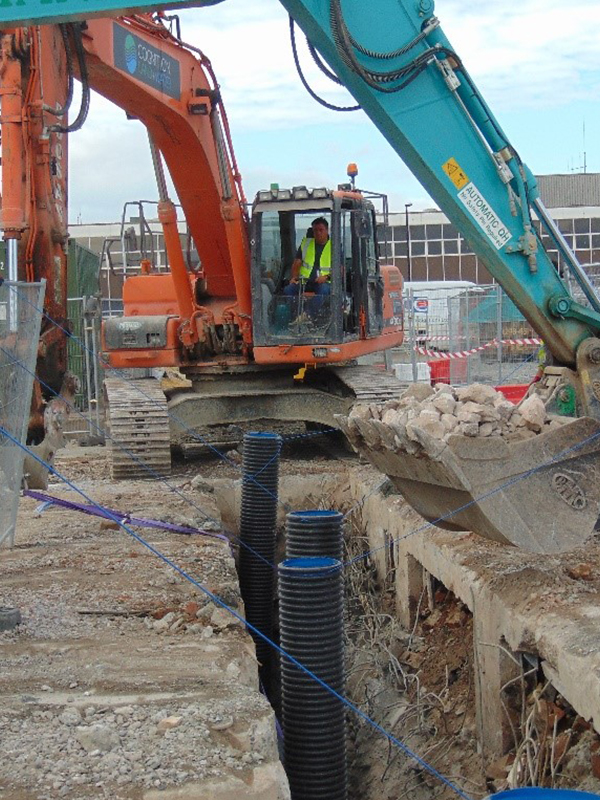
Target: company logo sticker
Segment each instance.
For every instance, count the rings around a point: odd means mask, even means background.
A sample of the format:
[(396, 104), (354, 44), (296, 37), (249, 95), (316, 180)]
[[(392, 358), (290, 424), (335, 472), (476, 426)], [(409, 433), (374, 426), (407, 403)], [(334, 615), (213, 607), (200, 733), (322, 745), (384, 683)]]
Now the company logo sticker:
[(178, 60), (168, 55), (142, 38), (128, 31), (124, 26), (113, 22), (113, 57), (115, 67), (127, 73), (148, 86), (177, 100), (181, 98), (180, 64)]
[(135, 43), (134, 37), (128, 34), (125, 40), (124, 49), (126, 66), (131, 75), (135, 74), (138, 64), (136, 43)]

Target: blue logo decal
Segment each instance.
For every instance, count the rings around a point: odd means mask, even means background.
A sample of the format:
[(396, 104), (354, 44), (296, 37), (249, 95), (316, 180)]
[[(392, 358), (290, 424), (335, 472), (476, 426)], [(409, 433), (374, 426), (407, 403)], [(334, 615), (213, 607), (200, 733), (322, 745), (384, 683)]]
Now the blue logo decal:
[(132, 75), (136, 73), (138, 61), (136, 44), (134, 39), (131, 35), (127, 35), (125, 41), (125, 61), (128, 70)]

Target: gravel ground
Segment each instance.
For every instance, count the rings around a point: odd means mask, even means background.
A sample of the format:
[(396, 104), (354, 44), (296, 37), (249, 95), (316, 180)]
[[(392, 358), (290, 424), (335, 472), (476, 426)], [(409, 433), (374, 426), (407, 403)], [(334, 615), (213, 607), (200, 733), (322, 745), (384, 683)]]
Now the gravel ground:
[[(232, 790), (240, 797), (289, 798), (278, 756), (274, 715), (258, 689), (254, 647), (240, 622), (136, 541), (99, 518), (53, 507), (39, 513), (37, 501), (24, 497), (20, 506), (15, 549), (1, 551), (3, 581), (0, 587), (0, 606), (18, 606), (24, 622), (14, 630), (0, 633), (0, 743), (4, 757), (0, 762), (0, 799), (5, 800), (86, 799), (96, 797), (133, 800), (179, 797), (177, 787), (210, 786), (210, 797)], [(211, 484), (212, 479), (238, 477), (233, 466), (208, 465), (198, 480), (198, 465), (181, 465), (163, 489), (148, 481), (114, 483), (109, 479), (104, 448), (70, 448), (59, 457), (56, 467), (97, 502), (128, 514), (197, 526), (211, 518), (220, 528), (220, 517)], [(182, 536), (159, 530), (138, 530), (144, 538), (239, 613), (243, 613), (231, 548), (226, 542), (202, 536)], [(86, 501), (56, 482), (48, 493), (77, 502)]]

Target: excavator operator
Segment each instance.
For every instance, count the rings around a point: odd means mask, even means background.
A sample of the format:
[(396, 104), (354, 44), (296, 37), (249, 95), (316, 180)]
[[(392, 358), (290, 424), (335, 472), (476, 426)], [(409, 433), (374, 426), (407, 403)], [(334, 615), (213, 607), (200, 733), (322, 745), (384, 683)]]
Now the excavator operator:
[(290, 282), (284, 289), (284, 295), (291, 297), (297, 297), (301, 291), (314, 293), (315, 297), (311, 305), (311, 310), (314, 315), (320, 310), (323, 298), (330, 295), (331, 289), (330, 279), (331, 271), (331, 241), (329, 237), (329, 225), (325, 217), (318, 217), (311, 223), (312, 236), (307, 235), (303, 238), (292, 265)]

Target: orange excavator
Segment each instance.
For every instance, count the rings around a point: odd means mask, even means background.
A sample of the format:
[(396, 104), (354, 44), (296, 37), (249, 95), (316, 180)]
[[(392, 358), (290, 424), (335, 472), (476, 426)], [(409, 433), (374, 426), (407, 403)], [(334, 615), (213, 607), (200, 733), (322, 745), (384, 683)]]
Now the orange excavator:
[(61, 129), (70, 101), (73, 85), (68, 77), (71, 48), (65, 25), (4, 31), (0, 41), (2, 221), (5, 250), (5, 277), (11, 280), (46, 281), (45, 308), (38, 353), (37, 371), (40, 381), (35, 383), (30, 429), (30, 440), (39, 442), (44, 436), (44, 402), (61, 390), (67, 367), (66, 320), (67, 280), (67, 137)]
[[(262, 420), (335, 425), (334, 415), (347, 412), (356, 399), (382, 400), (399, 391), (394, 377), (374, 368), (355, 366), (356, 358), (402, 343), (402, 279), (398, 268), (378, 264), (374, 204), (349, 184), (334, 190), (299, 185), (286, 190), (275, 185), (257, 194), (249, 218), (219, 88), (208, 58), (172, 33), (163, 14), (141, 15), (4, 32), (2, 58), (3, 227), (6, 243), (17, 242), (11, 274), (23, 277), (21, 264), (37, 264), (27, 279), (49, 279), (48, 317), (64, 322), (64, 260), (59, 268), (49, 244), (64, 257), (66, 205), (66, 133), (81, 125), (92, 88), (144, 124), (148, 133), (159, 195), (158, 214), (163, 230), (170, 272), (156, 272), (150, 263), (143, 263), (141, 274), (126, 279), (123, 290), (124, 316), (105, 320), (102, 338), (103, 357), (111, 368), (178, 369), (188, 381), (165, 396), (159, 381), (150, 378), (126, 382), (109, 376), (105, 382), (115, 477), (146, 475), (145, 465), (164, 473), (170, 466), (170, 447), (222, 444), (239, 435), (235, 426)], [(307, 291), (312, 285), (302, 281), (294, 294), (287, 290), (295, 257), (309, 246), (313, 219), (324, 218), (330, 234), (327, 295)], [(199, 257), (199, 267), (187, 264), (180, 237), (175, 203), (168, 196), (163, 160), (167, 166)], [(68, 104), (73, 75), (82, 83), (82, 106), (75, 123), (67, 124), (59, 115)], [(49, 245), (39, 258), (32, 258), (31, 241), (44, 233)], [(58, 379), (65, 366), (46, 351), (40, 362), (52, 366)]]

